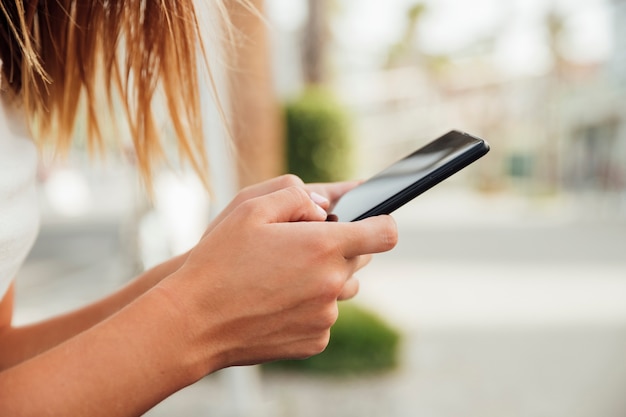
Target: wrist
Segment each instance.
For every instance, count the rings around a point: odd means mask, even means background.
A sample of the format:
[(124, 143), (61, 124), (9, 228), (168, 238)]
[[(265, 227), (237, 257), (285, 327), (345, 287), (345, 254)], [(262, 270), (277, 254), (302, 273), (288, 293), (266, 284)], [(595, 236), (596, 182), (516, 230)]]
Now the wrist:
[(199, 312), (198, 305), (193, 296), (194, 290), (185, 293), (185, 288), (173, 279), (169, 279), (156, 286), (147, 294), (161, 311), (162, 317), (159, 324), (163, 326), (168, 338), (172, 343), (173, 350), (172, 354), (179, 365), (183, 373), (193, 382), (221, 368), (219, 344), (207, 342), (206, 334), (211, 318)]

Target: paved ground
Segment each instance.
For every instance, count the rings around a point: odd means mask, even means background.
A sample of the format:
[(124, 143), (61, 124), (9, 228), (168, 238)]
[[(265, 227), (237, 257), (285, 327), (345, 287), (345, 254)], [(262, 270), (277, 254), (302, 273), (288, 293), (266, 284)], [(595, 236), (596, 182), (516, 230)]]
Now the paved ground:
[[(407, 207), (395, 216), (401, 229), (400, 242), (395, 251), (377, 257), (360, 275), (362, 286), (358, 301), (372, 307), (404, 332), (403, 365), (397, 372), (383, 376), (343, 380), (276, 374), (259, 374), (258, 370), (245, 368), (217, 373), (172, 397), (149, 413), (153, 417), (174, 415), (191, 416), (418, 416), (623, 417), (626, 413), (626, 236), (626, 223), (615, 216), (600, 215), (603, 211), (584, 210), (567, 202), (540, 207), (515, 199), (486, 198), (433, 192), (432, 197)], [(125, 255), (130, 245), (120, 244), (120, 228), (115, 221), (69, 227), (46, 226), (19, 280), (17, 320), (24, 322), (79, 305), (122, 283), (132, 268), (131, 258)]]

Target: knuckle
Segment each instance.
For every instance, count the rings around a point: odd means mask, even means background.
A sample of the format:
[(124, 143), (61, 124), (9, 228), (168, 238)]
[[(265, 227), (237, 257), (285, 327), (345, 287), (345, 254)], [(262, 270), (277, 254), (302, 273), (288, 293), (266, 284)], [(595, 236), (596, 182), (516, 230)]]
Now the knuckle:
[(330, 329), (334, 325), (338, 318), (338, 309), (337, 302), (333, 301), (323, 312), (320, 318), (320, 324), (326, 329)]
[(342, 264), (337, 263), (336, 257), (337, 250), (325, 243), (319, 243), (320, 248), (317, 252), (310, 260), (310, 264), (315, 265), (318, 270), (316, 273), (315, 285), (316, 291), (316, 297), (323, 302), (336, 300), (339, 295), (344, 289), (347, 280), (351, 274), (352, 270), (343, 258), (338, 261)]
[(342, 292), (345, 285), (346, 279), (345, 274), (338, 272), (335, 272), (328, 274), (326, 283), (325, 288), (326, 286), (326, 297), (330, 299), (336, 299), (341, 292)]
[(250, 195), (254, 194), (255, 185), (248, 185), (240, 190), (237, 194), (235, 198), (241, 201), (246, 200), (248, 199)]
[(252, 200), (247, 200), (241, 203), (235, 210), (243, 219), (247, 219), (252, 218), (259, 214), (263, 209), (262, 205), (257, 204), (255, 200), (251, 199)]
[(297, 176), (293, 174), (285, 174), (277, 178), (278, 183), (281, 188), (296, 187), (302, 187), (304, 186), (304, 182)]
[(339, 295), (338, 300), (346, 300), (354, 297), (359, 292), (360, 284), (357, 278), (353, 277), (349, 279)]
[(381, 234), (386, 250), (391, 250), (397, 245), (399, 236), (398, 235), (397, 225), (391, 216), (387, 216), (388, 220), (387, 226), (385, 228), (383, 233)]
[(306, 357), (309, 357), (317, 355), (323, 352), (327, 347), (330, 340), (330, 330), (326, 330), (328, 331), (323, 332), (320, 336), (311, 341), (311, 342), (306, 353), (305, 352)]
[(310, 210), (314, 204), (304, 189), (300, 187), (292, 187), (285, 188), (282, 192), (287, 193), (289, 200), (294, 204), (294, 208), (301, 217), (305, 217)]
[(310, 198), (306, 192), (302, 187), (294, 186), (290, 186), (285, 188), (285, 191), (290, 193), (303, 202), (309, 203), (310, 199)]

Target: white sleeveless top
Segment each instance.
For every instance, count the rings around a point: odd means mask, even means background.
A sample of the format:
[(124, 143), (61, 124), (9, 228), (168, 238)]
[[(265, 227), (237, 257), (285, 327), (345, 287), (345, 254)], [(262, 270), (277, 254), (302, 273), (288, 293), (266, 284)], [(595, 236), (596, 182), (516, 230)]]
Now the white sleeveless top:
[(36, 191), (37, 150), (29, 134), (23, 115), (18, 109), (13, 108), (6, 102), (6, 98), (0, 88), (0, 300), (3, 298), (12, 281), (34, 243), (39, 227), (39, 212)]

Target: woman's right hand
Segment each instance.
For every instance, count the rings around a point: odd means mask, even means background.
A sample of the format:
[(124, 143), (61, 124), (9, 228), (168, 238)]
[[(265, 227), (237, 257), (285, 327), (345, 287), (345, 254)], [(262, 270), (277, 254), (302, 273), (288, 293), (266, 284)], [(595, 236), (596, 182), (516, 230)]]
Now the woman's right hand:
[(203, 374), (228, 366), (250, 364), (289, 358), (304, 358), (322, 352), (328, 342), (330, 328), (337, 318), (337, 301), (353, 273), (367, 261), (367, 255), (392, 249), (398, 240), (394, 220), (389, 216), (379, 216), (352, 223), (325, 222), (325, 214), (302, 187), (293, 186), (246, 199), (238, 204), (210, 229), (190, 253), (182, 267), (159, 285), (185, 319), (183, 337), (198, 349)]

